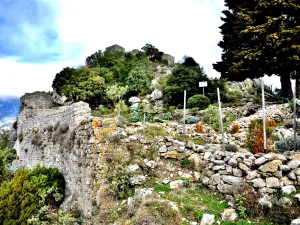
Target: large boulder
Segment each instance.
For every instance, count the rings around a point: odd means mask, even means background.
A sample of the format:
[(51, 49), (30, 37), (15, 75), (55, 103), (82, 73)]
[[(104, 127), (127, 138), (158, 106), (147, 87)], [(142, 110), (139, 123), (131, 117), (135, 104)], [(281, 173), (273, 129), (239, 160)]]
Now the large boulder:
[(163, 92), (161, 90), (155, 89), (151, 94), (150, 96), (152, 100), (157, 100), (162, 99), (163, 95)]
[(132, 105), (138, 103), (142, 102), (141, 101), (141, 99), (135, 96), (129, 98), (129, 103)]

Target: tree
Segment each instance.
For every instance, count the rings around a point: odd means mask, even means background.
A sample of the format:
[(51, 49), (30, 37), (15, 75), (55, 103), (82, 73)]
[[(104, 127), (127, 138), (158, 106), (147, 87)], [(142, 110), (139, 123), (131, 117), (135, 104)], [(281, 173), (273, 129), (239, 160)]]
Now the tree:
[(109, 99), (113, 102), (113, 106), (117, 108), (116, 109), (119, 117), (121, 111), (125, 108), (125, 103), (122, 99), (122, 97), (126, 94), (128, 90), (128, 86), (123, 87), (118, 85), (119, 84), (114, 84), (112, 85), (107, 87), (106, 90), (106, 94)]
[(182, 102), (183, 91), (186, 90), (191, 93), (196, 93), (200, 90), (198, 89), (199, 83), (199, 81), (207, 81), (209, 80), (205, 73), (203, 68), (192, 68), (186, 67), (181, 65), (174, 69), (172, 73), (169, 77), (167, 81), (166, 86), (164, 90), (164, 93), (167, 98), (167, 101), (172, 104), (178, 104)]
[(184, 57), (184, 60), (183, 65), (187, 67), (199, 67), (199, 64), (191, 57), (188, 56)]
[(213, 65), (215, 70), (221, 73), (222, 77), (231, 80), (241, 81), (247, 78), (258, 78), (267, 75), (271, 75), (275, 74), (281, 76), (282, 92), (285, 97), (289, 97), (291, 92), (290, 76), (294, 71), (299, 70), (299, 47), (299, 25), (300, 5), (292, 0), (275, 1), (277, 0), (261, 1), (257, 1), (247, 0), (245, 1), (225, 0), (228, 10), (222, 11), (225, 16), (223, 19), (224, 23), (220, 28), (224, 39), (218, 45), (223, 49), (222, 60)]
[(103, 54), (101, 50), (96, 51), (94, 54), (93, 54), (87, 57), (86, 60), (86, 65), (90, 67), (92, 67), (97, 66), (104, 54)]
[(76, 69), (68, 67), (64, 68), (63, 69), (63, 70), (56, 74), (55, 79), (53, 81), (52, 87), (58, 94), (62, 95), (64, 90), (64, 86), (68, 85), (72, 77), (76, 71)]
[(162, 59), (162, 57), (164, 53), (160, 51), (151, 44), (146, 44), (142, 49), (146, 54), (149, 57), (150, 61), (157, 62), (161, 61)]
[(126, 84), (128, 87), (129, 92), (131, 92), (131, 94), (145, 94), (150, 88), (150, 80), (153, 76), (152, 71), (147, 67), (141, 64), (139, 64), (131, 70), (126, 80)]

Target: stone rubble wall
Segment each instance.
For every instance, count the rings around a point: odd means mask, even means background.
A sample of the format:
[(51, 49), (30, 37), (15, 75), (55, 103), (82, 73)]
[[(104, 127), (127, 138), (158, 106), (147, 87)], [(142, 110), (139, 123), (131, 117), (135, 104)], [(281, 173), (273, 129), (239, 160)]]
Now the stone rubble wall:
[[(16, 170), (21, 167), (32, 168), (39, 164), (46, 167), (53, 167), (58, 168), (65, 178), (66, 184), (66, 198), (64, 205), (71, 207), (77, 207), (82, 210), (85, 216), (91, 215), (92, 209), (92, 202), (94, 198), (93, 189), (95, 182), (95, 163), (100, 161), (95, 155), (93, 151), (93, 132), (91, 118), (91, 111), (87, 103), (82, 102), (78, 102), (69, 107), (65, 106), (51, 109), (23, 109), (18, 119), (18, 136), (22, 135), (22, 139), (16, 140), (15, 147), (19, 159), (13, 162), (12, 168)], [(55, 133), (54, 127), (60, 125), (68, 126), (68, 130), (64, 133)], [(32, 141), (38, 137), (39, 143)]]
[(52, 100), (52, 95), (46, 92), (34, 92), (32, 93), (27, 93), (20, 98), (20, 111), (21, 111), (26, 108), (29, 109), (49, 109), (55, 107), (55, 103)]

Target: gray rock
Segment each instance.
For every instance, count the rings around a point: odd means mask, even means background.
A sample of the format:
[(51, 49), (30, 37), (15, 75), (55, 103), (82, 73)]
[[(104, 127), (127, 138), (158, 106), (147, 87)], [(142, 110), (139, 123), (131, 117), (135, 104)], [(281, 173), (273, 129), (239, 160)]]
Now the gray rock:
[(254, 187), (258, 188), (262, 188), (266, 186), (266, 182), (261, 178), (255, 178), (257, 179), (253, 179), (251, 182), (253, 186)]
[(130, 173), (135, 172), (135, 171), (140, 169), (141, 168), (137, 165), (131, 165), (127, 167), (127, 171)]
[(218, 184), (217, 188), (221, 193), (226, 194), (232, 194), (234, 189), (233, 185), (225, 184)]
[(151, 160), (145, 159), (144, 162), (147, 167), (153, 169), (156, 167), (156, 162), (153, 160)]
[(245, 165), (251, 168), (253, 164), (253, 161), (250, 159), (244, 159), (243, 162)]
[(235, 167), (239, 164), (238, 163), (236, 159), (235, 158), (231, 158), (228, 162), (228, 165)]
[(289, 179), (296, 180), (296, 176), (292, 170), (291, 172), (287, 174), (287, 176)]
[(174, 180), (176, 181), (171, 181), (170, 184), (170, 189), (175, 189), (182, 188), (184, 185), (184, 181), (182, 180)]
[(163, 95), (163, 92), (161, 90), (155, 89), (150, 95), (151, 99), (153, 100), (157, 100), (162, 99)]
[(209, 160), (211, 158), (212, 154), (211, 152), (205, 152), (204, 155), (204, 160)]
[(248, 170), (246, 179), (251, 180), (257, 177), (258, 175), (257, 171), (255, 170), (253, 171), (249, 171)]
[(276, 188), (280, 187), (279, 179), (275, 177), (267, 177), (266, 179), (266, 183), (268, 188)]
[(234, 185), (242, 183), (243, 179), (239, 177), (232, 176), (222, 175), (221, 178), (224, 182), (230, 184), (234, 184)]
[(294, 192), (296, 192), (296, 188), (292, 185), (287, 185), (289, 186), (285, 186), (281, 187), (282, 192), (289, 195), (290, 194)]
[(219, 166), (213, 166), (212, 170), (215, 171), (221, 170), (225, 170), (225, 166), (223, 165)]
[(219, 173), (215, 173), (217, 174), (213, 174), (210, 179), (210, 184), (215, 185), (222, 183), (219, 181), (221, 181), (221, 177)]
[(130, 96), (129, 100), (128, 100), (131, 105), (138, 103), (142, 102), (141, 101), (141, 99), (135, 96), (131, 97)]
[(152, 188), (142, 188), (140, 189), (135, 189), (135, 192), (134, 197), (140, 198), (144, 198), (152, 194), (154, 189)]
[(292, 169), (294, 169), (298, 167), (299, 167), (300, 163), (300, 160), (292, 160), (290, 161), (289, 161), (287, 165)]
[(260, 198), (258, 202), (263, 206), (265, 206), (269, 208), (272, 208), (272, 204), (273, 205), (271, 201), (272, 197), (268, 196), (270, 195), (265, 195), (261, 198)]
[(257, 159), (256, 159), (254, 163), (255, 165), (260, 166), (266, 162), (267, 161), (265, 157), (261, 157)]
[(238, 219), (238, 215), (235, 210), (236, 209), (226, 209), (222, 212), (224, 213), (221, 213), (222, 221), (229, 221), (233, 222), (237, 220)]
[(203, 216), (201, 220), (200, 225), (213, 225), (215, 221), (215, 215), (209, 214), (203, 214)]
[(296, 219), (295, 219), (291, 221), (291, 225), (300, 225), (300, 218)]
[(277, 171), (274, 173), (273, 174), (275, 177), (280, 178), (282, 177), (282, 171), (278, 170), (280, 171)]
[(216, 165), (223, 165), (226, 163), (222, 160), (215, 160), (212, 162)]
[(168, 151), (166, 145), (164, 145), (160, 147), (159, 150), (160, 153), (166, 153)]
[(242, 177), (242, 170), (241, 170), (237, 168), (233, 168), (232, 172), (233, 170), (233, 175), (237, 177)]
[(138, 176), (131, 177), (129, 180), (130, 184), (133, 185), (139, 185), (143, 184), (146, 180), (146, 177), (143, 175), (136, 175)]
[(250, 171), (249, 167), (248, 167), (244, 164), (243, 163), (239, 163), (239, 168), (242, 169), (242, 170), (248, 172), (246, 171)]

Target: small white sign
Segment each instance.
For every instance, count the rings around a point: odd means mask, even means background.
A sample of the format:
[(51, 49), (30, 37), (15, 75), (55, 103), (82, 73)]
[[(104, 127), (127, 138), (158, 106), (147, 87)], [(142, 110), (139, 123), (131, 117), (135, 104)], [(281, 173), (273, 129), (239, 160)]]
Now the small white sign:
[(199, 82), (199, 87), (207, 87), (208, 86), (207, 81), (202, 81), (204, 82)]

